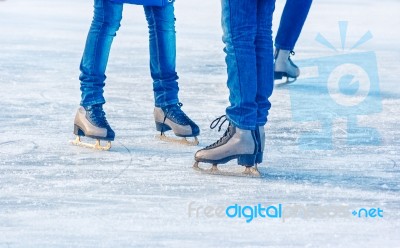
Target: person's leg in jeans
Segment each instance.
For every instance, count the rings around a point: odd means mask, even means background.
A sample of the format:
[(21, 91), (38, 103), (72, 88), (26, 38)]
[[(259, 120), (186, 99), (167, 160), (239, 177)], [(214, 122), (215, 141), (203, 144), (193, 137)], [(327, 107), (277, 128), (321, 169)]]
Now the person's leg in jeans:
[(149, 29), (150, 68), (151, 76), (153, 80), (153, 88), (156, 107), (164, 107), (168, 105), (179, 103), (178, 96), (178, 76), (176, 70), (176, 41), (175, 26), (174, 7), (172, 3), (164, 7), (144, 7)]
[(305, 22), (313, 0), (287, 0), (281, 17), (277, 35), (275, 39), (275, 45), (276, 49), (288, 50), (290, 51), (294, 50), (295, 45), (299, 37)]
[(115, 139), (115, 134), (108, 123), (105, 116), (102, 106), (105, 102), (103, 94), (103, 90), (106, 78), (105, 73), (112, 42), (120, 26), (120, 22), (122, 18), (123, 5), (112, 2), (108, 0), (94, 0), (94, 15), (87, 38), (85, 47), (80, 66), (81, 73), (79, 78), (81, 82), (81, 105), (76, 114), (74, 122), (74, 132), (77, 136), (76, 144), (87, 146), (99, 149), (110, 149), (111, 143), (106, 147), (101, 147), (99, 142), (94, 145), (88, 145), (80, 142), (79, 136), (87, 136), (99, 140), (106, 140), (111, 141)]
[(191, 137), (198, 136), (200, 131), (198, 126), (180, 109), (182, 105), (179, 101), (178, 96), (179, 89), (177, 80), (178, 76), (176, 70), (176, 43), (175, 20), (173, 2), (163, 7), (144, 7), (146, 17), (149, 29), (150, 70), (153, 81), (153, 86), (155, 105), (154, 114), (157, 130), (164, 134), (165, 131), (172, 130), (176, 136), (185, 137)]
[(300, 72), (297, 66), (290, 60), (290, 55), (295, 53), (293, 51), (307, 17), (310, 8), (313, 0), (287, 0), (280, 20), (280, 23), (275, 41), (275, 46), (276, 50), (275, 55), (276, 62), (275, 63), (275, 78), (280, 79), (284, 76), (290, 78), (296, 78), (299, 76)]
[[(250, 167), (255, 165), (260, 143), (257, 133), (260, 125), (264, 125), (266, 121), (266, 115), (270, 106), (268, 99), (272, 91), (272, 68), (273, 64), (271, 30), (266, 30), (272, 23), (263, 24), (258, 27), (259, 23), (272, 20), (271, 16), (274, 8), (274, 1), (256, 0), (222, 0), (222, 24), (224, 33), (223, 40), (225, 44), (226, 61), (228, 69), (228, 82), (230, 106), (225, 111), (230, 124), (223, 137), (213, 144), (197, 152), (195, 156), (196, 166), (200, 161), (214, 164), (225, 163), (233, 159), (238, 158), (238, 164), (246, 166), (246, 173), (251, 173)], [(266, 73), (258, 73), (259, 69), (265, 69)], [(265, 120), (259, 121), (259, 114), (263, 116)], [(267, 31), (267, 34), (260, 34), (260, 31)]]
[(259, 0), (258, 4), (257, 23), (257, 34), (255, 43), (256, 45), (257, 67), (257, 93), (256, 100), (258, 108), (257, 109), (257, 127), (256, 132), (258, 140), (259, 146), (255, 164), (260, 164), (262, 161), (265, 142), (265, 135), (264, 126), (267, 121), (268, 112), (271, 107), (271, 104), (269, 98), (272, 94), (274, 81), (273, 60), (273, 51), (272, 28), (272, 19), (275, 6), (275, 0)]
[(225, 45), (224, 51), (226, 54), (227, 73), (228, 73), (227, 85), (229, 89), (229, 99), (230, 105), (226, 110), (227, 117), (232, 124), (237, 127), (244, 130), (255, 130), (257, 118), (257, 104), (256, 100), (257, 88), (257, 71), (256, 49), (255, 42), (257, 30), (257, 0), (250, 0), (246, 1), (236, 0), (222, 0), (222, 12), (223, 10), (222, 24), (224, 33), (223, 38)]
[(79, 78), (81, 82), (81, 106), (89, 106), (97, 104), (104, 104), (105, 100), (103, 96), (103, 89), (105, 85), (106, 76), (105, 73), (111, 47), (113, 40), (120, 26), (120, 22), (122, 18), (123, 5), (121, 4), (114, 3), (108, 0), (94, 0), (94, 15), (87, 38), (85, 47), (80, 66), (81, 74)]

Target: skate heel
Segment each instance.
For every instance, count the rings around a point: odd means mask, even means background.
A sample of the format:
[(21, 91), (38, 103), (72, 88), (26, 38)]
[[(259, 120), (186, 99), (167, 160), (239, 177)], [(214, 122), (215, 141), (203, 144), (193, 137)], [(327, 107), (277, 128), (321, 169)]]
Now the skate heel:
[(283, 72), (276, 72), (275, 70), (274, 75), (274, 79), (282, 79), (282, 77), (283, 77), (285, 73)]
[(238, 164), (240, 165), (251, 166), (255, 165), (256, 155), (252, 154), (247, 154), (249, 155), (240, 155), (237, 160)]
[(162, 130), (162, 132), (171, 130), (171, 128), (167, 125), (163, 123), (159, 122), (155, 122), (156, 126), (156, 130), (161, 132)]
[(78, 126), (74, 124), (74, 134), (78, 136), (85, 136), (85, 134), (82, 129)]
[(255, 161), (256, 164), (258, 164), (262, 163), (263, 157), (263, 152), (258, 152), (260, 153), (257, 153)]

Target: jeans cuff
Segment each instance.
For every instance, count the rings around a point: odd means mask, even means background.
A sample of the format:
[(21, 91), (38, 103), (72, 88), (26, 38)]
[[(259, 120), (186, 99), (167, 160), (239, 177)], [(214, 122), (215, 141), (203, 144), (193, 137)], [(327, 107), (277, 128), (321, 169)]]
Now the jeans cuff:
[(243, 130), (254, 130), (252, 131), (256, 130), (256, 126), (254, 125), (245, 124), (237, 122), (233, 120), (227, 115), (227, 119), (235, 126)]
[(106, 102), (104, 98), (102, 98), (102, 99), (90, 101), (85, 102), (81, 101), (80, 105), (84, 107), (90, 106), (98, 104), (105, 104)]
[(172, 100), (171, 100), (164, 102), (160, 104), (159, 103), (155, 103), (155, 107), (161, 108), (166, 107), (166, 106), (175, 104), (179, 103), (179, 99), (174, 99)]
[(257, 122), (257, 126), (260, 127), (261, 126), (265, 126), (266, 125), (266, 121), (262, 122)]
[(295, 48), (293, 47), (287, 46), (283, 46), (275, 43), (275, 48), (281, 50), (286, 50), (291, 51)]

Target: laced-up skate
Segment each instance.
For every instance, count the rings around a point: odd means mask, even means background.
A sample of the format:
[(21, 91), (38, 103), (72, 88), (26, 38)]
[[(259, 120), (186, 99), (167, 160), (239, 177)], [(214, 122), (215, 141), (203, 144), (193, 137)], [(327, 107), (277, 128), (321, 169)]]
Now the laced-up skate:
[[(103, 110), (102, 105), (95, 105), (91, 106), (85, 107), (80, 107), (77, 112), (75, 117), (74, 124), (74, 134), (76, 135), (76, 139), (70, 142), (75, 145), (100, 150), (109, 150), (111, 147), (111, 141), (113, 141), (115, 137), (115, 133), (111, 128), (106, 119), (105, 114)], [(80, 141), (82, 136), (85, 136), (96, 140), (95, 144), (91, 144)], [(107, 143), (104, 147), (100, 143), (101, 140), (107, 141)]]
[[(260, 177), (256, 162), (257, 156), (261, 150), (260, 145), (259, 147), (256, 131), (248, 130), (243, 130), (230, 123), (229, 124), (228, 128), (220, 139), (214, 143), (196, 152), (195, 157), (195, 162), (193, 166), (194, 169), (205, 173), (212, 174), (234, 176), (245, 176)], [(236, 158), (239, 165), (245, 166), (245, 170), (241, 172), (229, 172), (218, 170), (218, 164), (224, 164)], [(225, 115), (223, 115), (212, 122), (209, 128), (214, 129), (221, 122), (218, 130), (220, 131), (222, 126), (227, 119)], [(199, 162), (209, 163), (213, 165), (210, 169), (206, 169), (199, 167)]]
[[(274, 79), (281, 79), (286, 76), (286, 82), (294, 82), (300, 74), (300, 71), (298, 67), (293, 62), (290, 57), (290, 55), (296, 54), (292, 51), (286, 50), (276, 49), (274, 57), (275, 58), (274, 67)], [(289, 80), (290, 78), (294, 79), (290, 81)]]
[[(157, 137), (163, 141), (172, 142), (193, 146), (198, 145), (199, 142), (197, 138), (200, 132), (199, 127), (181, 110), (182, 104), (180, 103), (176, 104), (172, 104), (162, 108), (154, 107), (154, 115), (156, 127), (156, 130), (160, 132), (160, 133)], [(164, 133), (170, 130), (172, 130), (175, 136), (182, 138), (169, 137)], [(195, 140), (189, 140), (188, 137), (193, 137)]]

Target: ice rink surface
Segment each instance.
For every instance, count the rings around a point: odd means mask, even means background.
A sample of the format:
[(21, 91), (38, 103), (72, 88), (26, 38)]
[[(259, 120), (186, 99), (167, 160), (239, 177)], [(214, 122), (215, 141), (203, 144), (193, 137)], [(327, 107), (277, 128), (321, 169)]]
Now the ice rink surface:
[[(261, 179), (225, 177), (202, 175), (192, 170), (194, 151), (217, 140), (223, 134), (209, 128), (210, 121), (224, 113), (227, 104), (226, 71), (221, 37), (219, 1), (176, 0), (178, 61), (177, 65), (180, 78), (180, 97), (184, 111), (201, 126), (200, 147), (186, 147), (157, 141), (153, 117), (153, 95), (148, 66), (147, 26), (142, 7), (125, 5), (123, 22), (114, 44), (109, 63), (105, 93), (108, 120), (116, 132), (117, 137), (110, 152), (95, 151), (69, 145), (68, 141), (73, 139), (73, 118), (80, 101), (79, 80), (79, 64), (92, 14), (92, 1), (74, 0), (7, 0), (0, 3), (0, 248), (27, 247), (359, 247), (400, 247), (400, 141), (399, 122), (400, 89), (398, 81), (400, 49), (399, 16), (400, 2), (396, 0), (372, 1), (315, 1), (297, 46), (294, 61), (333, 56), (339, 53), (316, 42), (318, 32), (336, 47), (342, 48), (338, 22), (348, 21), (346, 44), (354, 44), (369, 30), (374, 37), (351, 52), (374, 52), (377, 62), (365, 70), (379, 70), (379, 91), (374, 93), (381, 107), (377, 111), (357, 116), (360, 125), (375, 128), (380, 136), (380, 144), (366, 145), (348, 143), (347, 119), (340, 116), (332, 121), (332, 149), (303, 149), (300, 138), (303, 132), (320, 128), (318, 120), (310, 122), (293, 119), (299, 106), (290, 98), (300, 91), (306, 100), (309, 96), (319, 92), (302, 80), (275, 88), (271, 101), (272, 106), (266, 131), (266, 150), (260, 170), (263, 175)], [(255, 218), (248, 224), (245, 218), (230, 218), (215, 211), (233, 205), (283, 205), (283, 218)], [(361, 209), (383, 209), (383, 217), (364, 217), (351, 214)], [(276, 30), (284, 2), (279, 0), (276, 6), (274, 26)], [(320, 102), (305, 102), (300, 107), (313, 111)], [(324, 148), (326, 138), (317, 139), (317, 144)], [(235, 166), (234, 161), (223, 167)]]

